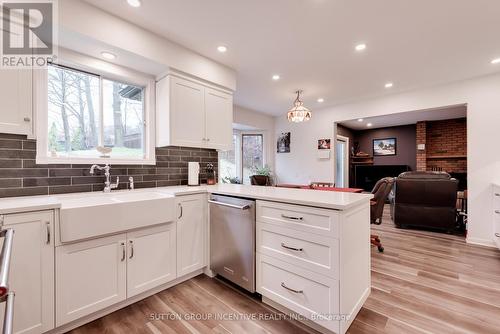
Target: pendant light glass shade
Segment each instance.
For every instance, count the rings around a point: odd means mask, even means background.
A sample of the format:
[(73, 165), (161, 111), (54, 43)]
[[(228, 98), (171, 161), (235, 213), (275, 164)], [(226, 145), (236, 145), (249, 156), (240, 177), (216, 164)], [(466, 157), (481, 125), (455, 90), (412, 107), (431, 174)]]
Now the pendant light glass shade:
[(297, 123), (305, 121), (308, 121), (311, 117), (312, 116), (311, 111), (307, 108), (303, 106), (303, 102), (300, 99), (300, 95), (301, 91), (300, 90), (296, 92), (297, 96), (294, 102), (294, 106), (288, 111), (288, 121)]

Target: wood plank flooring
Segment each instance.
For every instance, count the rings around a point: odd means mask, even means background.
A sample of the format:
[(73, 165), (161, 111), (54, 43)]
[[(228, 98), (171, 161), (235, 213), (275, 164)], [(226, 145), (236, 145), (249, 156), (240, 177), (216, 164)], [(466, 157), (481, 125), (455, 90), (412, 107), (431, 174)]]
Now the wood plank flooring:
[[(386, 210), (384, 214), (384, 222), (381, 226), (372, 225), (372, 232), (380, 235), (386, 252), (380, 253), (372, 247), (372, 293), (350, 328), (348, 333), (396, 333), (401, 334), (424, 333), (500, 333), (500, 251), (490, 248), (467, 245), (463, 237), (415, 230), (401, 230), (395, 228)], [(292, 321), (261, 319), (240, 320), (220, 319), (171, 319), (172, 317), (190, 314), (209, 314), (254, 315), (279, 316), (279, 312), (231, 288), (219, 281), (202, 275), (150, 297), (142, 301), (72, 331), (71, 334), (104, 333), (116, 334), (129, 333), (294, 333), (307, 333), (303, 326)]]

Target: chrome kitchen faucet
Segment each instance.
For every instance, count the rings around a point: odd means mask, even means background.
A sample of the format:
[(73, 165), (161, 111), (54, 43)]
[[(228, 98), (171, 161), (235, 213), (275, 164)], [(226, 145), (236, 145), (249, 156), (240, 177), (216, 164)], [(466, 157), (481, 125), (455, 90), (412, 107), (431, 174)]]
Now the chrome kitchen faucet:
[(92, 165), (90, 169), (90, 174), (94, 176), (94, 173), (95, 169), (102, 170), (100, 171), (104, 170), (106, 179), (105, 184), (105, 188), (104, 186), (103, 192), (107, 193), (111, 192), (112, 189), (116, 189), (118, 187), (119, 183), (119, 177), (117, 177), (116, 182), (117, 183), (111, 184), (110, 179), (110, 168), (111, 168), (107, 163), (104, 167), (97, 165)]

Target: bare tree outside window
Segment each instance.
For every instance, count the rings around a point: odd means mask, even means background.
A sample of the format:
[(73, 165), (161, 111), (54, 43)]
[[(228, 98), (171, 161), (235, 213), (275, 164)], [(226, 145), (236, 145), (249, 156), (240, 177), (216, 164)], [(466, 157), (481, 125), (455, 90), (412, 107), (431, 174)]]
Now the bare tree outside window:
[[(101, 80), (99, 76), (59, 66), (48, 66), (48, 150), (49, 156), (80, 157), (99, 157), (100, 153), (95, 149), (99, 146), (112, 147), (111, 157), (128, 158), (142, 158), (144, 154), (144, 88), (106, 79)], [(101, 97), (101, 83), (103, 92)]]

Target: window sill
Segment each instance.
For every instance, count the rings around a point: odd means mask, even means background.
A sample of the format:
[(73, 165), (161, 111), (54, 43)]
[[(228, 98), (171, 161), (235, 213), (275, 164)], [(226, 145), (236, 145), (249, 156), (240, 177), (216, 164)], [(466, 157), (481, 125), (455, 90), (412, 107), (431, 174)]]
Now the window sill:
[(155, 165), (156, 163), (155, 159), (137, 159), (115, 158), (88, 158), (66, 157), (40, 157), (36, 156), (36, 164), (86, 164), (98, 164), (121, 165)]

